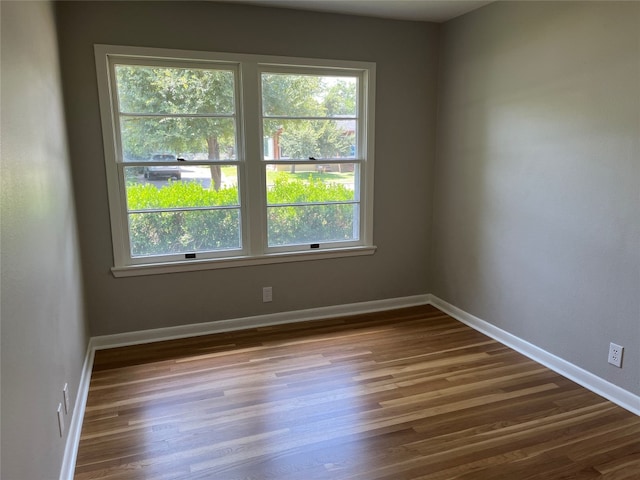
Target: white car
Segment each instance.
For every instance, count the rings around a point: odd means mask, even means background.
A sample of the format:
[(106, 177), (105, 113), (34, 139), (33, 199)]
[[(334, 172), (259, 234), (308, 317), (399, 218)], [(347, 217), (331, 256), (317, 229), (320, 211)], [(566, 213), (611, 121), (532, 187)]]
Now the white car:
[[(151, 180), (151, 179), (164, 178), (177, 180), (181, 180), (181, 171), (179, 166), (175, 165), (156, 165), (143, 168), (144, 178)], [(157, 161), (176, 162), (177, 160), (176, 156), (172, 154), (157, 154), (152, 156), (151, 161)]]

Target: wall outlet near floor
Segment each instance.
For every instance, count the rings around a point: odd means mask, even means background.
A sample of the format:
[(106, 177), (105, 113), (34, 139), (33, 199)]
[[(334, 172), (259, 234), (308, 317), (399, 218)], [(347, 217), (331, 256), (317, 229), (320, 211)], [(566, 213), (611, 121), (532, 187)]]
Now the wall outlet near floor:
[(608, 358), (608, 363), (609, 363), (617, 367), (621, 368), (622, 362), (622, 358), (624, 349), (625, 348), (621, 346), (614, 343), (610, 343)]
[(273, 299), (273, 292), (272, 287), (268, 286), (270, 287), (263, 287), (263, 302), (271, 302)]
[(57, 417), (58, 421), (59, 433), (60, 437), (63, 437), (65, 425), (64, 424), (64, 419), (63, 408), (62, 403), (59, 403), (57, 409)]
[(70, 407), (69, 392), (68, 385), (69, 384), (65, 383), (62, 391), (63, 393), (64, 412), (68, 415), (70, 411)]

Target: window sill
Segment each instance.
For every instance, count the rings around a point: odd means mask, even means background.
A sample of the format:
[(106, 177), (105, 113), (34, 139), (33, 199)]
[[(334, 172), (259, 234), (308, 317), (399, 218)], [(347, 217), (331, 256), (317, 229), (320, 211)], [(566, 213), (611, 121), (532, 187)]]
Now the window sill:
[(316, 260), (368, 255), (373, 255), (378, 247), (372, 246), (364, 246), (309, 252), (291, 252), (248, 257), (247, 256), (200, 260), (194, 260), (179, 262), (134, 265), (121, 267), (112, 267), (111, 270), (114, 277), (127, 277), (164, 274), (237, 267)]

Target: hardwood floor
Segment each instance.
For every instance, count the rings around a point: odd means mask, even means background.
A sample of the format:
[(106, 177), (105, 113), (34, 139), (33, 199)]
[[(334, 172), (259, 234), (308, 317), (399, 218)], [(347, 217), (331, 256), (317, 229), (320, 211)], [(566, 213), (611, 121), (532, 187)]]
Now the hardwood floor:
[(77, 460), (75, 479), (132, 479), (299, 480), (508, 479), (640, 479), (640, 418), (464, 325), (429, 305), (381, 313), (258, 329), (97, 351)]

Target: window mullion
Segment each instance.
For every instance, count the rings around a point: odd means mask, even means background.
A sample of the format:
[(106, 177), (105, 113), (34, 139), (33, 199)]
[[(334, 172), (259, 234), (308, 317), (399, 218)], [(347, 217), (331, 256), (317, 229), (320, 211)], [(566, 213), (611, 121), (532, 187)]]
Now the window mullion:
[(250, 255), (258, 255), (263, 253), (266, 245), (266, 198), (265, 187), (266, 183), (261, 153), (262, 149), (260, 117), (260, 85), (257, 64), (247, 62), (241, 64), (240, 70), (241, 82), (241, 104), (243, 123), (244, 166), (242, 170), (243, 186), (241, 193), (242, 200), (244, 207), (243, 212), (246, 217), (244, 222), (243, 241), (247, 247)]

